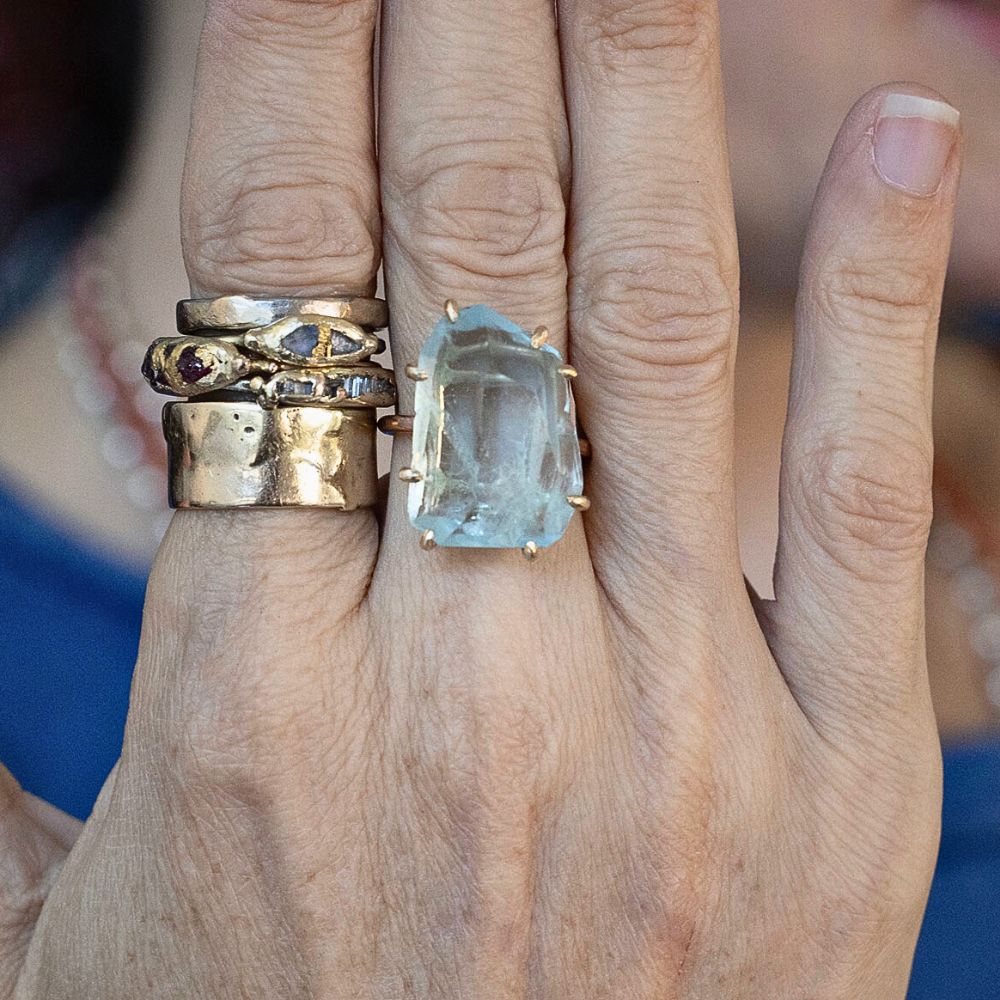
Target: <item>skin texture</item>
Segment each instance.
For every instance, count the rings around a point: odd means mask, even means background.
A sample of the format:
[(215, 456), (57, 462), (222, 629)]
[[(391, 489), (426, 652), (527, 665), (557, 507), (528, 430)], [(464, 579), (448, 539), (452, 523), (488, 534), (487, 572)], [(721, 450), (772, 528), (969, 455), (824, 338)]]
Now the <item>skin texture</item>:
[(587, 482), (595, 509), (534, 565), (509, 552), (421, 552), (404, 516), (404, 486), (393, 477), (385, 515), (308, 512), (177, 513), (153, 568), (123, 756), (82, 832), (5, 781), (0, 799), (0, 999), (121, 1000), (128, 998), (678, 998), (902, 998), (935, 856), (941, 777), (923, 646), (922, 554), (930, 517), (930, 374), (961, 148), (956, 135), (940, 189), (922, 198), (885, 184), (874, 167), (871, 136), (886, 93), (934, 94), (900, 83), (866, 94), (845, 121), (820, 188), (802, 266), (774, 602), (749, 597), (740, 572), (733, 498), (732, 374), (738, 316), (738, 269), (724, 130), (716, 5), (704, 0), (512, 1), (390, 0), (383, 6), (378, 174), (369, 88), (375, 5), (369, 0), (213, 0), (203, 34), (182, 213), (185, 256), (194, 292), (371, 290), (379, 260), (381, 214), (396, 366), (411, 358), (446, 296), (492, 304), (528, 327), (544, 321), (577, 368), (581, 421), (595, 448)]

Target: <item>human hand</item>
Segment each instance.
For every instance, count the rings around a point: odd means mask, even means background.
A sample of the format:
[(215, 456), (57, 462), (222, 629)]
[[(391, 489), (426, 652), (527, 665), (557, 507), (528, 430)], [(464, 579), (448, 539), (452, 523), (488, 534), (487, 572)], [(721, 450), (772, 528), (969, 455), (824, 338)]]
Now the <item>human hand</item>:
[(646, 998), (902, 997), (935, 856), (940, 765), (923, 653), (922, 559), (929, 519), (931, 362), (960, 153), (953, 127), (912, 116), (878, 119), (889, 93), (934, 96), (899, 85), (869, 93), (848, 116), (823, 180), (804, 257), (774, 603), (748, 598), (741, 575), (733, 510), (732, 377), (738, 310), (737, 258), (723, 125), (715, 5), (707, 0), (563, 0), (556, 15), (547, 0), (386, 0), (382, 25), (380, 179), (376, 174), (370, 87), (374, 0), (212, 0), (205, 25), (184, 199), (185, 253), (195, 293), (371, 291), (379, 259), (379, 182), (396, 368), (413, 357), (446, 298), (492, 304), (527, 328), (544, 322), (574, 363), (581, 420), (595, 452), (587, 474), (593, 511), (532, 565), (513, 552), (419, 551), (395, 476), (381, 524), (372, 512), (178, 512), (153, 568), (123, 756), (82, 833), (7, 783), (0, 829), (0, 997), (21, 1000), (133, 1000), (137, 997)]

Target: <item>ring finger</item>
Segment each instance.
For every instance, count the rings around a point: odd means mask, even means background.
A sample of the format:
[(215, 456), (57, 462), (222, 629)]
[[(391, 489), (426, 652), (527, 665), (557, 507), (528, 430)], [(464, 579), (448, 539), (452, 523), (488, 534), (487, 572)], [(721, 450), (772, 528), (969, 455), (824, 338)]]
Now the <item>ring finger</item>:
[[(564, 256), (565, 187), (568, 169), (568, 146), (553, 6), (549, 0), (515, 0), (498, 6), (490, 0), (475, 0), (457, 5), (449, 0), (388, 0), (383, 10), (380, 98), (380, 158), (385, 238), (387, 289), (393, 316), (392, 347), (398, 373), (417, 358), (421, 344), (439, 318), (446, 298), (463, 305), (488, 304), (525, 329), (547, 325), (553, 346), (566, 350), (566, 268)], [(422, 573), (454, 575), (455, 555), (441, 550), (432, 557), (420, 556), (413, 532), (403, 515), (405, 486), (394, 477), (380, 564), (419, 561)], [(515, 553), (461, 553), (465, 567), (511, 566)], [(400, 409), (412, 409), (412, 384), (400, 377)], [(399, 441), (396, 467), (409, 452), (409, 440)], [(582, 551), (582, 533), (575, 524), (576, 549)]]

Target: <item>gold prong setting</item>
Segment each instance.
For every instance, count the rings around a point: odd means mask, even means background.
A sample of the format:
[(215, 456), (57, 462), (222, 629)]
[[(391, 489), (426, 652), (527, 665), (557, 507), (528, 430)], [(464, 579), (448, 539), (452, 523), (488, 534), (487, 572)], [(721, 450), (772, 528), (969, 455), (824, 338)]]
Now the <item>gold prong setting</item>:
[[(588, 509), (580, 460), (574, 459), (567, 447), (570, 438), (579, 448), (570, 381), (577, 373), (552, 342), (548, 326), (523, 327), (485, 304), (460, 308), (455, 298), (448, 298), (441, 317), (422, 346), (417, 361), (403, 367), (406, 377), (415, 383), (414, 416), (383, 418), (379, 428), (392, 433), (405, 429), (414, 435), (410, 465), (398, 471), (399, 478), (410, 485), (407, 515), (419, 534), (420, 549), (463, 547), (520, 551), (525, 560), (532, 561), (563, 536), (574, 513)], [(550, 448), (552, 467), (537, 482), (527, 475), (500, 482), (495, 474), (508, 446), (517, 455), (530, 448)], [(481, 405), (479, 415), (460, 407), (452, 413), (446, 403), (456, 395), (449, 388), (460, 384), (470, 391), (494, 391), (492, 377), (502, 373), (513, 386), (509, 401), (499, 388)], [(525, 407), (524, 430), (511, 433), (504, 420), (494, 427), (492, 414), (503, 405), (518, 405), (526, 397), (534, 404)], [(460, 491), (477, 490), (475, 516), (458, 500)]]

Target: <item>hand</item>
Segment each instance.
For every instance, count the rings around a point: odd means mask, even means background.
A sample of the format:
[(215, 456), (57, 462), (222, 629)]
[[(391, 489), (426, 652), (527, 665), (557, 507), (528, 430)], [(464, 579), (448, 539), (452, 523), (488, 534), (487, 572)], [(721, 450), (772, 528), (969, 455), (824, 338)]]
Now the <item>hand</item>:
[[(913, 119), (875, 123), (888, 92), (926, 93), (899, 85), (867, 94), (846, 119), (821, 186), (804, 259), (790, 415), (785, 446), (776, 601), (749, 599), (741, 576), (734, 519), (732, 378), (738, 310), (737, 255), (724, 135), (715, 5), (707, 0), (562, 0), (556, 18), (549, 0), (386, 0), (381, 37), (380, 180), (375, 169), (370, 84), (375, 0), (213, 0), (205, 23), (183, 206), (186, 257), (195, 293), (371, 291), (379, 261), (379, 180), (396, 366), (412, 359), (447, 297), (491, 304), (527, 327), (545, 322), (577, 368), (580, 416), (595, 453), (587, 477), (594, 510), (533, 565), (512, 552), (420, 551), (404, 513), (404, 486), (393, 476), (384, 524), (371, 512), (178, 512), (154, 565), (123, 756), (74, 846), (68, 825), (11, 786), (3, 801), (0, 996), (20, 1000), (133, 1000), (138, 997), (512, 998), (902, 998), (935, 855), (940, 768), (923, 655), (922, 557), (930, 515), (930, 368), (960, 154), (950, 128)], [(910, 128), (939, 141), (943, 180), (920, 182)]]

